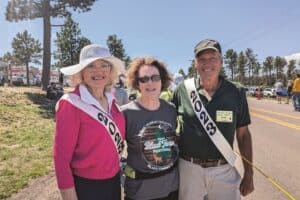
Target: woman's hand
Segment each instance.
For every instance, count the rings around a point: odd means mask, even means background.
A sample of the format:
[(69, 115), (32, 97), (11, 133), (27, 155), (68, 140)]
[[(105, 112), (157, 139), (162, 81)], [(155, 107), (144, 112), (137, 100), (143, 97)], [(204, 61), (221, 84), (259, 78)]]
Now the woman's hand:
[(74, 187), (72, 188), (60, 190), (61, 195), (63, 200), (78, 200), (75, 189)]

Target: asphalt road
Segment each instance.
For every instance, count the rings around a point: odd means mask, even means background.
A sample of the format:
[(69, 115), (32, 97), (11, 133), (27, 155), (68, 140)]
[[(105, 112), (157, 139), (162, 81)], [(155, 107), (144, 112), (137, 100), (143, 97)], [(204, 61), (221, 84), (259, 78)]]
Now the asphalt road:
[(300, 117), (300, 112), (293, 111), (292, 104), (285, 104), (285, 102), (279, 104), (274, 100), (266, 99), (258, 100), (254, 98), (249, 98), (248, 100), (251, 116), (252, 124), (250, 125), (250, 129), (252, 136), (254, 157), (253, 162), (254, 166), (258, 167), (264, 174), (260, 173), (259, 170), (254, 169), (254, 177), (255, 191), (251, 194), (243, 199), (248, 200), (253, 199), (258, 200), (262, 199), (267, 200), (300, 199)]

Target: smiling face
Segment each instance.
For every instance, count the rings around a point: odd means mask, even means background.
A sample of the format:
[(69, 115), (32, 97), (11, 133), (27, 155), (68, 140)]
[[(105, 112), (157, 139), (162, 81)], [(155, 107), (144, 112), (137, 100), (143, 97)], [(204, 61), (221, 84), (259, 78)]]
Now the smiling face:
[(139, 89), (142, 97), (147, 97), (152, 98), (154, 97), (158, 99), (161, 92), (162, 82), (161, 82), (159, 70), (154, 66), (152, 65), (145, 65), (141, 66), (138, 72), (138, 80), (139, 78), (138, 85)]
[(82, 71), (82, 78), (83, 83), (93, 89), (100, 89), (100, 88), (104, 89), (107, 84), (108, 84), (110, 80), (110, 76), (112, 67), (111, 64), (105, 61), (101, 60), (97, 60), (86, 66)]
[(214, 50), (210, 49), (207, 49), (200, 53), (195, 59), (195, 66), (202, 79), (213, 79), (217, 80), (222, 66), (222, 60), (220, 54)]

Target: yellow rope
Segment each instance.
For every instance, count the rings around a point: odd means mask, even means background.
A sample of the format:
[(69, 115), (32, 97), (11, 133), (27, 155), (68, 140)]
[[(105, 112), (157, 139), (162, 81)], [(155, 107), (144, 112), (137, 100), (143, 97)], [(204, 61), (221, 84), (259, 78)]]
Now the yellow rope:
[(289, 200), (296, 200), (296, 198), (292, 195), (285, 189), (276, 182), (273, 178), (269, 176), (265, 173), (258, 167), (256, 166), (251, 162), (243, 156), (238, 152), (235, 153), (238, 153), (240, 155), (243, 160), (252, 166), (260, 173), (279, 190), (288, 197)]

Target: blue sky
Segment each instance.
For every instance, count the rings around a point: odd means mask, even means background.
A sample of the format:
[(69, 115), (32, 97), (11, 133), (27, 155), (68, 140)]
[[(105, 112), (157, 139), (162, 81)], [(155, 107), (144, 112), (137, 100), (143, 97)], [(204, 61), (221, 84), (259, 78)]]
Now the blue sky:
[[(300, 28), (299, 24), (300, 14), (300, 0), (275, 1), (271, 0), (253, 0), (249, 1), (235, 0), (220, 1), (214, 0), (207, 1), (201, 0), (154, 0), (150, 1), (142, 0), (98, 0), (93, 6), (91, 12), (83, 13), (73, 13), (73, 20), (78, 22), (83, 36), (87, 37), (94, 43), (105, 45), (108, 35), (115, 34), (122, 40), (128, 55), (133, 58), (144, 55), (153, 56), (165, 62), (172, 73), (176, 72), (182, 67), (186, 72), (193, 57), (193, 48), (197, 42), (208, 37), (218, 40), (221, 44), (224, 52), (231, 47), (237, 51), (243, 51), (247, 48), (252, 48), (262, 62), (266, 56), (284, 56), (300, 52)], [(31, 35), (42, 42), (43, 28), (41, 19), (12, 23), (5, 20), (5, 13), (8, 0), (0, 0), (0, 39), (0, 56), (11, 50), (11, 41), (17, 32), (22, 32), (27, 29)], [(60, 28), (52, 28), (52, 40), (56, 37), (56, 33)], [(63, 20), (52, 19), (52, 24), (61, 24)], [(52, 52), (56, 46), (52, 45)]]

